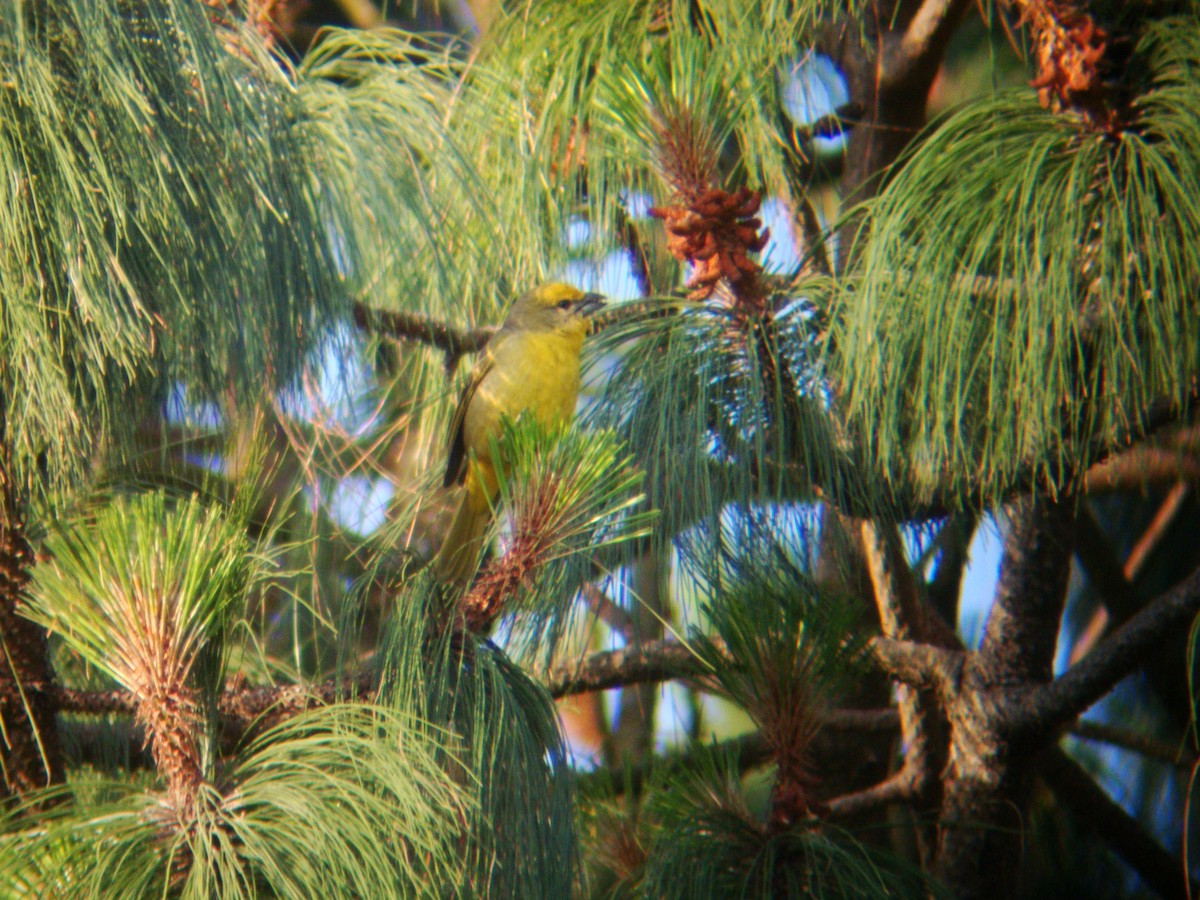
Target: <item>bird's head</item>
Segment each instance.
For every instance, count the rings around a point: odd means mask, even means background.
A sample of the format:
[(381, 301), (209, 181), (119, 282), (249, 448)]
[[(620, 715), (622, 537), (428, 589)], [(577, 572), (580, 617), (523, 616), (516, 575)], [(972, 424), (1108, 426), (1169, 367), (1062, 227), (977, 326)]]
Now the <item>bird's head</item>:
[(587, 331), (587, 317), (605, 305), (604, 298), (600, 294), (582, 292), (574, 287), (563, 283), (551, 282), (537, 286), (523, 295), (514, 302), (507, 315), (503, 327), (510, 330), (534, 330), (559, 332), (582, 337)]

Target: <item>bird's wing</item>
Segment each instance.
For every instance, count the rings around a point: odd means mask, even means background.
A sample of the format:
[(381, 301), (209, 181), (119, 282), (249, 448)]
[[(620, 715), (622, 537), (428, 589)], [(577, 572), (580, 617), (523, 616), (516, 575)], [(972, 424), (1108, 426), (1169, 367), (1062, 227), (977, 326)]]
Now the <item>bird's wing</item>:
[(467, 464), (464, 428), (467, 411), (479, 385), (493, 368), (495, 359), (486, 347), (473, 368), (468, 382), (464, 386), (450, 425), (446, 466), (443, 483), (444, 488), (463, 483), (467, 469)]

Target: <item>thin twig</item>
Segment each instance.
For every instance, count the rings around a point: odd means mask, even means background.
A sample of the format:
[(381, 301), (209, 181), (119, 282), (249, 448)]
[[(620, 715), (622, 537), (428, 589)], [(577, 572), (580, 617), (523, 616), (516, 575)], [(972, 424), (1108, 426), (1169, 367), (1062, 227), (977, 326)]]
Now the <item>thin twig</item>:
[(1083, 657), (1110, 628), (1127, 620), (1141, 605), (1134, 583), (1148, 560), (1175, 522), (1190, 491), (1188, 484), (1179, 482), (1172, 488), (1121, 567), (1117, 563), (1113, 551), (1094, 514), (1085, 507), (1077, 523), (1078, 535), (1076, 553), (1086, 572), (1099, 589), (1104, 605), (1098, 608), (1072, 649), (1069, 662), (1073, 664)]
[(594, 584), (588, 583), (581, 589), (582, 596), (587, 605), (595, 614), (597, 618), (618, 634), (627, 643), (634, 641), (634, 627), (632, 619), (628, 611), (612, 600), (607, 594)]
[(623, 207), (617, 206), (617, 236), (628, 257), (633, 276), (641, 296), (653, 296), (655, 292), (652, 283), (648, 253), (644, 242), (636, 226), (629, 215)]
[(791, 191), (794, 195), (792, 200), (796, 207), (794, 214), (800, 226), (804, 245), (804, 257), (810, 261), (813, 271), (822, 276), (829, 277), (834, 274), (823, 229), (821, 227), (819, 219), (807, 192), (798, 191), (794, 185)]
[(802, 124), (794, 124), (792, 128), (797, 137), (805, 139), (841, 137), (858, 123), (865, 111), (862, 104), (856, 101), (850, 101), (836, 108), (832, 111), (810, 122)]
[(1177, 519), (1190, 492), (1190, 486), (1182, 481), (1174, 485), (1160, 506), (1151, 522), (1130, 552), (1124, 564), (1124, 573), (1127, 579), (1134, 581), (1140, 574), (1146, 563)]
[(1174, 744), (1147, 736), (1129, 729), (1098, 722), (1082, 720), (1068, 728), (1069, 733), (1081, 739), (1103, 743), (1129, 750), (1147, 758), (1156, 760), (1189, 772), (1197, 758), (1195, 754), (1187, 750), (1185, 744)]
[(1082, 504), (1077, 518), (1075, 555), (1089, 581), (1098, 592), (1102, 603), (1095, 611), (1091, 621), (1071, 649), (1069, 662), (1073, 664), (1084, 657), (1100, 638), (1111, 619), (1119, 624), (1133, 614), (1141, 605), (1136, 589), (1120, 564), (1106, 534), (1089, 506)]

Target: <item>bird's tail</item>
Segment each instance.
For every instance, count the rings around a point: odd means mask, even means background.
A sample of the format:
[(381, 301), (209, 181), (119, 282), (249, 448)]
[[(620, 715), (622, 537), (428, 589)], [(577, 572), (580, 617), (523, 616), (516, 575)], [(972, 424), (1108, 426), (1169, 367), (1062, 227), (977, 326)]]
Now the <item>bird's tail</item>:
[(468, 481), (459, 506), (441, 547), (433, 561), (434, 571), (439, 581), (464, 589), (468, 587), (477, 567), (483, 547), (483, 542), (491, 516), (490, 505), (484, 492)]

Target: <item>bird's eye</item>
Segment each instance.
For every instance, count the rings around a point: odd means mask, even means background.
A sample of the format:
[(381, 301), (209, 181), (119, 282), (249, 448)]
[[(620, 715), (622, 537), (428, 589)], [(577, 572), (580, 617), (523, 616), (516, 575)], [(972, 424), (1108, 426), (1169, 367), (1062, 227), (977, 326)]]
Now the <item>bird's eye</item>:
[(556, 304), (557, 308), (564, 311), (569, 310), (572, 306), (572, 301), (568, 300), (563, 300)]

